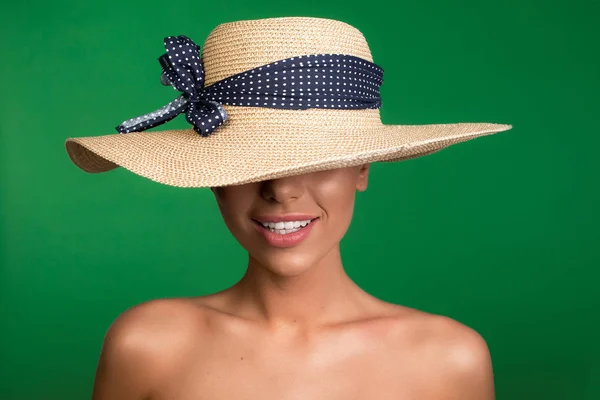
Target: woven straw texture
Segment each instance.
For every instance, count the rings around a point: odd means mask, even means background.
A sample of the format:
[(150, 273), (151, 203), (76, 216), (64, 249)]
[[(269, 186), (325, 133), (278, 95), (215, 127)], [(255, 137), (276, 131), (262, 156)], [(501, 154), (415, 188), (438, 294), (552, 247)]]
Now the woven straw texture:
[[(136, 132), (66, 139), (67, 154), (75, 164), (85, 171), (95, 173), (108, 171), (121, 166), (139, 175), (163, 184), (181, 187), (213, 187), (248, 183), (328, 169), (352, 166), (367, 162), (384, 162), (401, 161), (430, 154), (457, 143), (510, 129), (511, 125), (491, 123), (467, 123), (416, 125), (386, 125), (381, 122), (379, 109), (350, 110), (327, 109), (289, 110), (223, 105), (230, 118), (208, 137), (202, 137), (192, 129)], [(361, 32), (347, 23), (330, 19), (306, 17), (285, 17), (231, 22), (219, 25), (209, 35), (201, 51), (207, 86), (232, 75), (282, 59), (302, 55), (326, 53), (349, 54), (373, 61), (367, 42)]]

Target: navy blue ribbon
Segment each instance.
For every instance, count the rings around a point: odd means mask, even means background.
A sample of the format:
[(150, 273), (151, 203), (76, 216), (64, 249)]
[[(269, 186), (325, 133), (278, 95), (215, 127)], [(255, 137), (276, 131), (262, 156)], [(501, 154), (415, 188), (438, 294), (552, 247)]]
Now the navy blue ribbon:
[(167, 53), (158, 58), (163, 71), (160, 81), (165, 85), (170, 85), (182, 94), (167, 105), (151, 113), (125, 121), (116, 128), (119, 133), (142, 131), (162, 124), (182, 113), (186, 113), (186, 119), (201, 136), (208, 136), (229, 118), (222, 104), (231, 105), (301, 110), (311, 108), (360, 109), (381, 107), (380, 87), (383, 81), (383, 69), (370, 61), (352, 55), (336, 54), (325, 54), (303, 55), (280, 60), (228, 77), (204, 88), (205, 76), (198, 45), (186, 36), (171, 36), (163, 39)]

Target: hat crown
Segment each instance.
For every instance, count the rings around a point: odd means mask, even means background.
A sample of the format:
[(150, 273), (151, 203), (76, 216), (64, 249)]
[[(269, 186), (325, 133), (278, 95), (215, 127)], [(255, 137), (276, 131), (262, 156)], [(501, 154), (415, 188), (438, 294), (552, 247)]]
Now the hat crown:
[(276, 61), (301, 55), (318, 54), (346, 54), (356, 56), (373, 62), (372, 56), (364, 35), (356, 28), (344, 22), (325, 18), (305, 17), (282, 17), (236, 21), (221, 24), (214, 28), (208, 36), (202, 49), (202, 60), (205, 73), (205, 87), (233, 75)]

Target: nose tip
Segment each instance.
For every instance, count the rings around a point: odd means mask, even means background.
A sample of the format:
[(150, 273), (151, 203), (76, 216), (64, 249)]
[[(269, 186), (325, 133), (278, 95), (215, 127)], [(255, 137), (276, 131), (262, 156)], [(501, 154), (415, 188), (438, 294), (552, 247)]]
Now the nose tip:
[(289, 201), (291, 199), (296, 199), (300, 197), (304, 191), (303, 180), (298, 176), (291, 176), (289, 177), (282, 177), (263, 181), (260, 188), (262, 196), (268, 199), (272, 199), (279, 202)]

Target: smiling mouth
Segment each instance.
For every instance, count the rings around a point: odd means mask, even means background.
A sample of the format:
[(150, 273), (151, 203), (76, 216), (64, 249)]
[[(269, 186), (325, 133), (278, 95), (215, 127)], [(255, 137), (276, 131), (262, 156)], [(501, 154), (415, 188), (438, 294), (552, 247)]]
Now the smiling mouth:
[(280, 229), (272, 228), (268, 226), (264, 226), (261, 222), (254, 219), (251, 220), (260, 227), (269, 231), (275, 233), (283, 235), (293, 233), (301, 230), (307, 227), (313, 223), (314, 221), (318, 219), (318, 217), (311, 219), (306, 225), (302, 226), (293, 227), (289, 229), (284, 229), (286, 228)]

